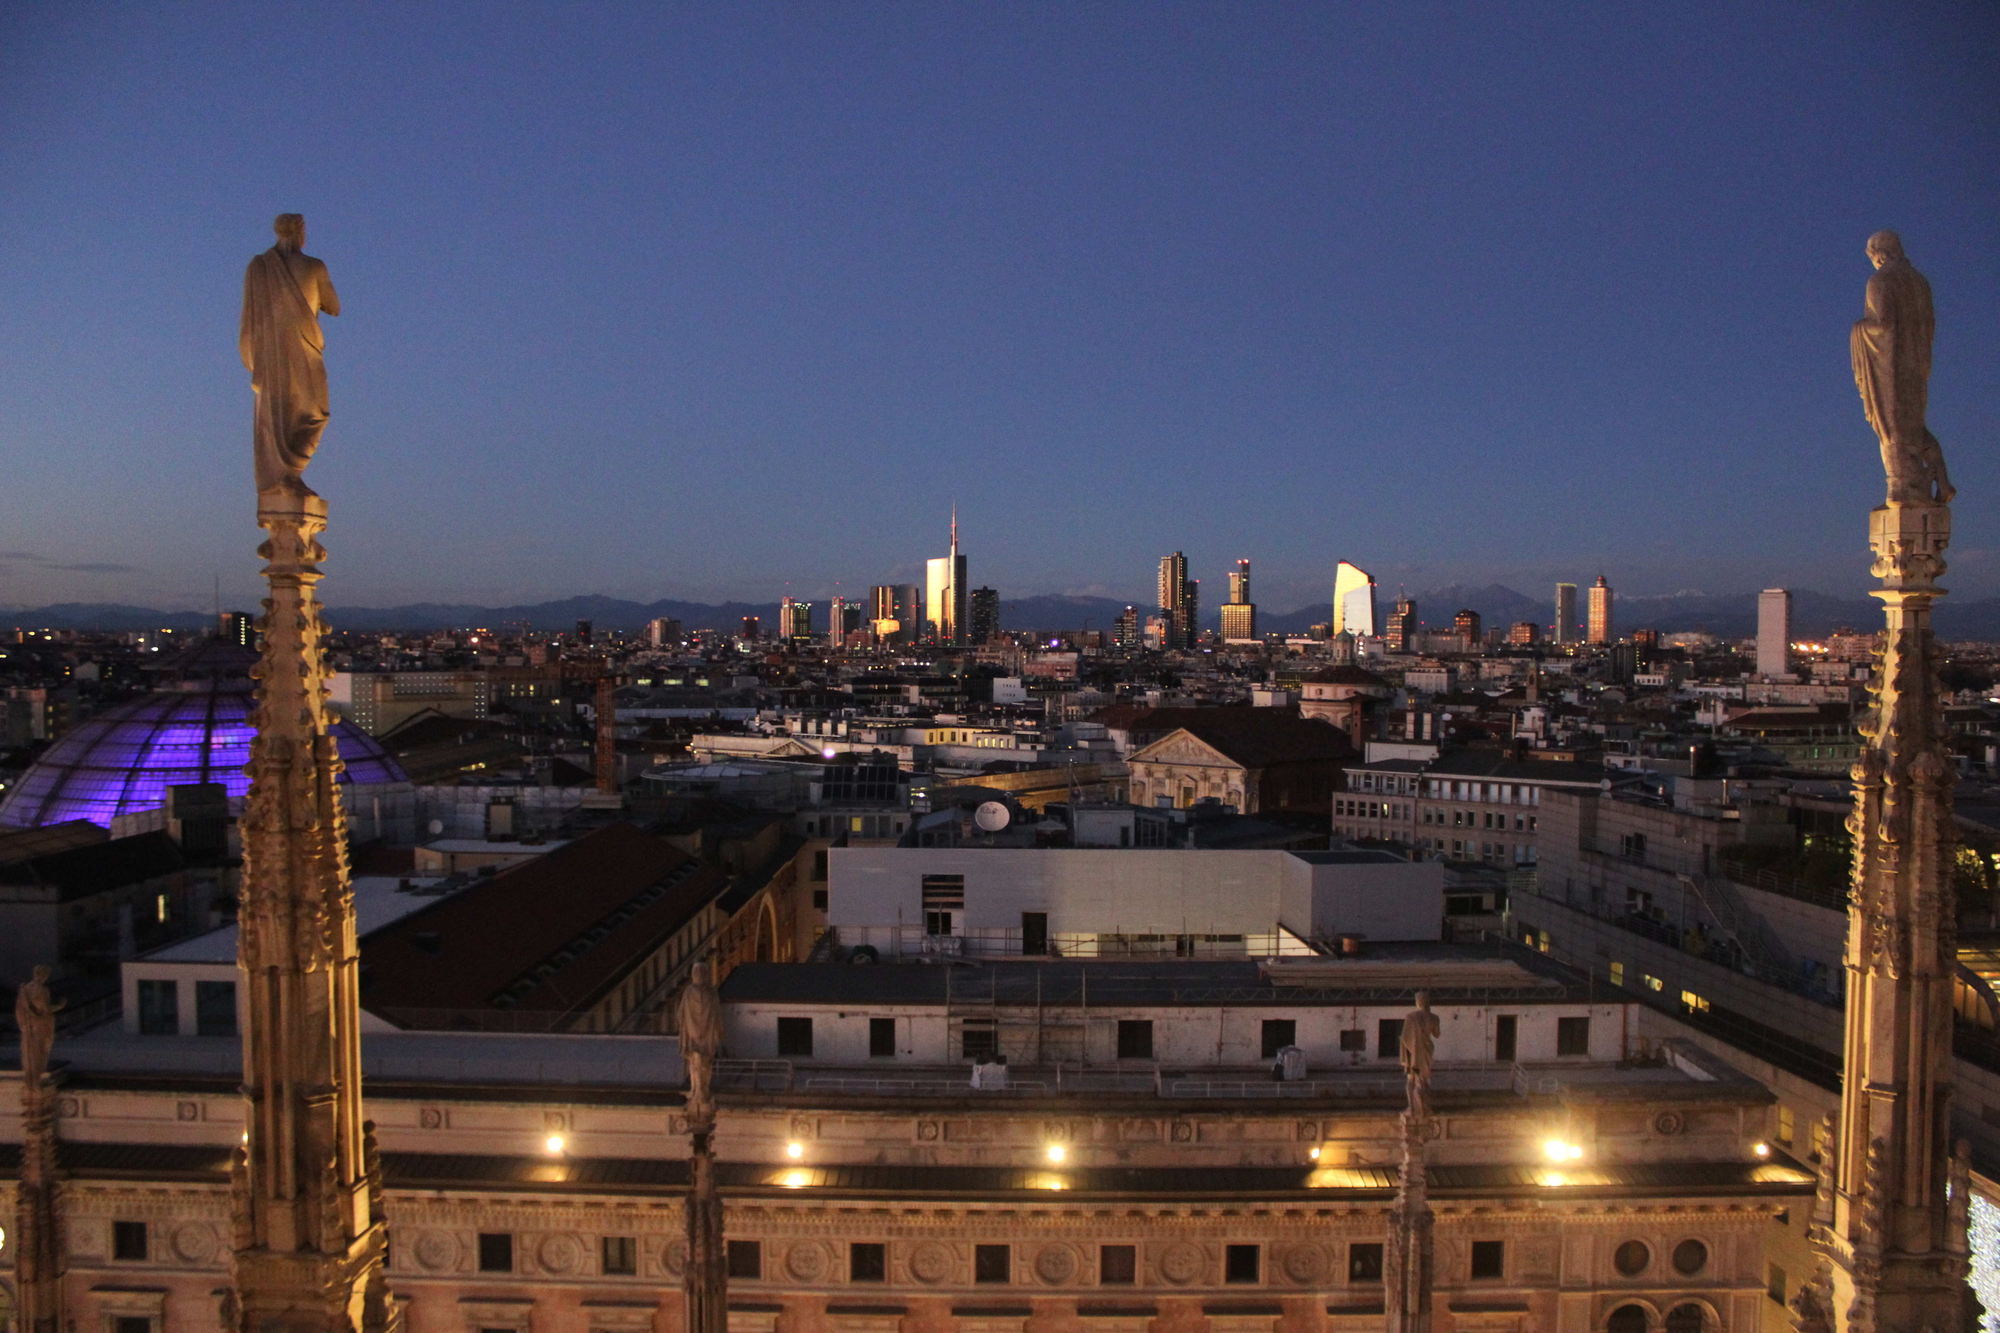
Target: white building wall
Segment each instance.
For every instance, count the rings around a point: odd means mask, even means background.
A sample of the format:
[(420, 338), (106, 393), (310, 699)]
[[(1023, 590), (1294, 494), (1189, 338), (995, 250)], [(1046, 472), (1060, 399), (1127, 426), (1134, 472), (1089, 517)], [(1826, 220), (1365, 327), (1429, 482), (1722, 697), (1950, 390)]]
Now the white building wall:
[(1436, 940), (1441, 932), (1444, 869), (1435, 863), (1314, 865), (1284, 850), (835, 848), (829, 853), (828, 922), (837, 929), (923, 925), (922, 882), (925, 875), (964, 875), (966, 891), (961, 930), (1020, 929), (1022, 912), (1046, 912), (1051, 934), (1269, 934), (1279, 925), (1306, 937), (1354, 931), (1378, 940)]

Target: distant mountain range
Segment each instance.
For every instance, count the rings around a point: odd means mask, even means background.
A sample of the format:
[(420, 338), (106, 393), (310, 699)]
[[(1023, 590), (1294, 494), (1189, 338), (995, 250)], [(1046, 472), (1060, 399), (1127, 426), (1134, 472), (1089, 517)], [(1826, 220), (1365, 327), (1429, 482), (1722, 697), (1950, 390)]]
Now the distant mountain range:
[[(712, 604), (668, 599), (646, 604), (598, 595), (521, 605), (497, 607), (423, 602), (383, 608), (328, 607), (326, 621), (339, 630), (417, 631), (526, 623), (537, 629), (567, 630), (584, 618), (600, 629), (637, 632), (651, 619), (671, 616), (690, 629), (736, 629), (745, 616), (760, 616), (767, 631), (775, 627), (779, 604), (735, 602)], [(1613, 617), (1620, 632), (1648, 626), (1666, 633), (1701, 629), (1731, 639), (1755, 634), (1757, 593), (1714, 594), (1686, 593), (1660, 597), (1618, 597)], [(110, 603), (66, 603), (0, 613), (0, 628), (126, 631), (154, 628), (197, 631), (214, 623), (207, 613), (174, 612)], [(1447, 627), (1460, 608), (1475, 610), (1488, 628), (1528, 619), (1547, 627), (1553, 616), (1552, 598), (1533, 598), (1498, 583), (1477, 588), (1451, 585), (1415, 595), (1420, 620), (1431, 628)], [(1110, 629), (1127, 602), (1106, 597), (1047, 595), (1002, 601), (1001, 624), (1008, 630)], [(1881, 604), (1868, 597), (1843, 598), (1810, 591), (1793, 592), (1794, 635), (1821, 636), (1843, 626), (1867, 629), (1881, 625)], [(2000, 640), (2000, 597), (1940, 604), (1935, 612), (1938, 632), (1947, 639)], [(1330, 602), (1283, 613), (1260, 612), (1260, 632), (1300, 633), (1331, 618)], [(1202, 617), (1207, 627), (1217, 627), (1219, 612), (1210, 606)], [(1383, 594), (1379, 607), (1386, 616), (1395, 599)], [(1584, 611), (1584, 589), (1579, 588), (1579, 615)], [(817, 619), (823, 629), (826, 611), (820, 606)]]

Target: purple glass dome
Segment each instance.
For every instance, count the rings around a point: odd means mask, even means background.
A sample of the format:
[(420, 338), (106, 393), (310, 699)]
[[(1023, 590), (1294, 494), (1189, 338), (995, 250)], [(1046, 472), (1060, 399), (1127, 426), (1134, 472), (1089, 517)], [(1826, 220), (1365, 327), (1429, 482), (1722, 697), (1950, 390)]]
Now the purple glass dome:
[[(0, 828), (30, 828), (80, 819), (108, 827), (114, 816), (158, 808), (166, 803), (166, 787), (183, 784), (222, 783), (232, 799), (248, 791), (247, 765), (253, 731), (248, 722), (252, 685), (248, 680), (226, 678), (193, 683), (195, 688), (155, 692), (117, 706), (83, 723), (50, 747), (0, 805)], [(344, 722), (332, 727), (346, 769), (342, 782), (368, 784), (408, 781), (400, 767), (372, 738)]]

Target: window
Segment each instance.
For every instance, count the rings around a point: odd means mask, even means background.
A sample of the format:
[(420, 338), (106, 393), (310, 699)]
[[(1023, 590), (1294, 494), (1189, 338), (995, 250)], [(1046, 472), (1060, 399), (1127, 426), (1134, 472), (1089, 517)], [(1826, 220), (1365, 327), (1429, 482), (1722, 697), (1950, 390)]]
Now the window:
[(1557, 1056), (1589, 1056), (1590, 1019), (1586, 1017), (1561, 1017), (1557, 1023)]
[(1378, 1038), (1376, 1054), (1378, 1059), (1397, 1059), (1400, 1055), (1400, 1044), (1404, 1022), (1402, 1019), (1384, 1019), (1378, 1021)]
[(780, 1017), (776, 1021), (777, 1054), (781, 1057), (811, 1057), (813, 1053), (813, 1020), (809, 1017)]
[(1499, 1015), (1495, 1020), (1494, 1059), (1501, 1062), (1514, 1062), (1517, 1058), (1518, 1015)]
[(153, 1320), (148, 1316), (116, 1316), (113, 1322), (114, 1333), (151, 1333)]
[(1625, 968), (1622, 961), (1612, 961), (1609, 965), (1609, 978), (1612, 985), (1622, 987), (1624, 983), (1624, 976)]
[(1768, 1264), (1767, 1269), (1767, 1297), (1781, 1306), (1785, 1306), (1787, 1302), (1787, 1272), (1778, 1264)]
[(1663, 990), (1663, 983), (1661, 979), (1647, 974), (1642, 974), (1642, 982), (1648, 989), (1658, 992)]
[(993, 1284), (1003, 1284), (1011, 1282), (1011, 1250), (1008, 1244), (981, 1244), (975, 1246), (974, 1278), (976, 1283)]
[(1470, 1277), (1474, 1279), (1499, 1279), (1504, 1277), (1505, 1242), (1496, 1240), (1471, 1242)]
[(869, 1057), (874, 1058), (893, 1058), (897, 1055), (896, 1020), (892, 1018), (870, 1018), (869, 1023)]
[(820, 888), (812, 890), (812, 905), (814, 910), (824, 912), (828, 910), (828, 893), (826, 889)]
[(1709, 1003), (1706, 999), (1695, 992), (1683, 990), (1680, 997), (1682, 1005), (1687, 1011), (1699, 1013), (1708, 1011)]
[(1229, 1283), (1257, 1283), (1260, 1279), (1260, 1246), (1253, 1244), (1233, 1244), (1225, 1246), (1225, 1281)]
[(177, 1035), (179, 1031), (178, 1010), (178, 983), (173, 980), (140, 980), (137, 984), (140, 1033), (151, 1035)]
[(1044, 912), (1023, 912), (1021, 916), (1022, 924), (1022, 954), (1032, 956), (1045, 955), (1048, 951), (1048, 914)]
[(877, 1283), (886, 1281), (886, 1246), (882, 1243), (855, 1242), (850, 1245), (850, 1281)]
[(828, 852), (823, 849), (815, 852), (812, 880), (824, 882), (828, 879)]
[(1117, 1032), (1117, 1058), (1122, 1059), (1151, 1059), (1153, 1055), (1153, 1020), (1119, 1020)]
[(948, 936), (954, 933), (955, 922), (965, 907), (964, 875), (924, 875), (921, 881), (922, 897), (926, 934), (933, 936)]
[(232, 981), (195, 981), (197, 1034), (204, 1036), (237, 1036), (236, 983)]
[(1629, 859), (1644, 860), (1646, 850), (1646, 836), (1642, 833), (1629, 833), (1621, 836), (1620, 847), (1621, 855)]
[(1267, 1019), (1262, 1022), (1262, 1057), (1268, 1059), (1275, 1058), (1282, 1047), (1296, 1045), (1296, 1021), (1287, 1019)]
[(728, 1240), (727, 1245), (728, 1278), (737, 1279), (757, 1280), (761, 1278), (761, 1243), (753, 1240)]
[(144, 1221), (114, 1221), (113, 1226), (113, 1258), (122, 1261), (145, 1261), (148, 1257), (148, 1226)]
[(1381, 1283), (1383, 1278), (1384, 1246), (1380, 1243), (1351, 1243), (1348, 1252), (1348, 1275), (1350, 1283)]
[(1614, 1252), (1613, 1263), (1618, 1273), (1626, 1277), (1635, 1277), (1644, 1272), (1651, 1260), (1650, 1248), (1640, 1240), (1628, 1240), (1618, 1246)]
[(998, 1051), (997, 1032), (991, 1020), (967, 1020), (962, 1028), (961, 1047), (962, 1058), (979, 1063), (990, 1062)]
[(1706, 1267), (1709, 1257), (1708, 1247), (1701, 1240), (1690, 1239), (1680, 1242), (1675, 1248), (1672, 1255), (1672, 1263), (1677, 1272), (1684, 1276), (1693, 1276), (1699, 1273)]
[(1132, 1245), (1107, 1244), (1100, 1247), (1100, 1272), (1099, 1281), (1101, 1285), (1128, 1285), (1136, 1283), (1136, 1247)]
[(1789, 1148), (1793, 1145), (1795, 1137), (1795, 1112), (1787, 1105), (1780, 1103), (1776, 1109), (1776, 1129), (1774, 1135), (1775, 1141), (1782, 1146)]
[(479, 1233), (478, 1238), (478, 1267), (480, 1272), (496, 1272), (505, 1273), (513, 1271), (513, 1235), (509, 1233)]
[(1366, 1034), (1364, 1029), (1347, 1029), (1340, 1032), (1339, 1041), (1339, 1049), (1344, 1052), (1366, 1052)]
[(606, 1275), (635, 1275), (637, 1270), (637, 1258), (636, 1239), (632, 1237), (606, 1236), (601, 1239), (601, 1272)]

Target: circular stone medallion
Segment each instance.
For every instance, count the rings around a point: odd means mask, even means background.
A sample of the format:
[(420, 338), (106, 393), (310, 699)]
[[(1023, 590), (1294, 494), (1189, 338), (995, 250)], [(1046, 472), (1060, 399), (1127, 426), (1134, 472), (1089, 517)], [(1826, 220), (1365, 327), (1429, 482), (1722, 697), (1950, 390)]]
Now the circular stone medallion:
[(950, 1274), (953, 1265), (951, 1253), (942, 1245), (935, 1242), (924, 1242), (915, 1247), (908, 1260), (909, 1271), (917, 1281), (933, 1285), (943, 1282)]
[(437, 1271), (451, 1268), (457, 1262), (458, 1244), (455, 1238), (447, 1232), (432, 1230), (420, 1233), (413, 1248), (417, 1264), (426, 1270)]
[(1324, 1251), (1318, 1246), (1303, 1244), (1293, 1246), (1285, 1252), (1281, 1262), (1282, 1269), (1287, 1278), (1296, 1283), (1309, 1284), (1318, 1282), (1326, 1272), (1327, 1260)]
[(1168, 1282), (1175, 1285), (1187, 1285), (1199, 1276), (1204, 1266), (1203, 1254), (1197, 1246), (1184, 1242), (1178, 1242), (1168, 1247), (1161, 1255), (1158, 1261), (1158, 1269), (1162, 1277)]
[(1034, 1270), (1038, 1278), (1048, 1285), (1057, 1286), (1070, 1282), (1077, 1271), (1077, 1263), (1075, 1255), (1068, 1247), (1057, 1245), (1049, 1245), (1040, 1250), (1034, 1261)]
[(828, 1258), (824, 1248), (815, 1242), (800, 1242), (792, 1245), (787, 1252), (785, 1263), (787, 1271), (792, 1278), (801, 1282), (816, 1282), (824, 1277), (828, 1268)]
[(208, 1226), (198, 1223), (184, 1223), (173, 1230), (170, 1243), (173, 1254), (184, 1263), (199, 1265), (208, 1262), (217, 1249), (215, 1234)]
[(684, 1274), (686, 1266), (688, 1250), (687, 1243), (683, 1240), (671, 1240), (662, 1248), (661, 1257), (662, 1266), (669, 1275), (678, 1278)]
[(556, 1233), (544, 1237), (537, 1248), (536, 1255), (542, 1269), (550, 1274), (567, 1274), (577, 1270), (581, 1266), (584, 1255), (584, 1248), (580, 1238), (566, 1233)]

